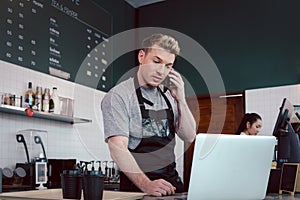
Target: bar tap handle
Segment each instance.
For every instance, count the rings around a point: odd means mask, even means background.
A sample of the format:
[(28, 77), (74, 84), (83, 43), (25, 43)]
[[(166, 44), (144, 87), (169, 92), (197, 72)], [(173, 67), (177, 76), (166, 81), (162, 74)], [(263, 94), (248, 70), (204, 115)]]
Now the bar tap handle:
[(87, 163), (89, 162), (85, 161), (80, 161), (80, 168), (82, 172), (86, 171), (87, 169)]
[(105, 174), (104, 174), (106, 178), (108, 175), (108, 169), (107, 165), (108, 161), (103, 161), (103, 162), (105, 166)]
[(96, 163), (99, 163), (98, 169), (99, 173), (101, 171), (102, 173), (101, 165), (101, 161), (96, 161)]
[(82, 173), (81, 164), (80, 163), (76, 163), (74, 167), (74, 169), (78, 170), (81, 174)]
[(90, 162), (86, 161), (84, 162), (85, 164), (85, 171), (88, 171), (88, 165), (92, 163)]
[(76, 165), (79, 167), (80, 173), (83, 173), (84, 171), (84, 167), (83, 163), (85, 162), (82, 161), (78, 161), (80, 162)]
[(114, 178), (115, 175), (115, 162), (114, 161), (110, 161), (111, 164), (112, 162), (111, 174)]
[(92, 161), (90, 162), (92, 166), (91, 170), (94, 171), (95, 171), (95, 167), (94, 166), (95, 161)]

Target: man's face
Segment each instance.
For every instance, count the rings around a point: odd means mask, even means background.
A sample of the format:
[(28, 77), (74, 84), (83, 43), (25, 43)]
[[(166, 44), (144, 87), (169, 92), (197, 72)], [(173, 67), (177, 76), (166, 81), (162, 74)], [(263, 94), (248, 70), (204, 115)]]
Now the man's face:
[(146, 54), (144, 50), (140, 50), (138, 57), (139, 63), (140, 63), (139, 72), (139, 83), (145, 87), (151, 88), (152, 87), (157, 87), (167, 76), (172, 69), (175, 59), (175, 54), (173, 54), (166, 50), (156, 45), (154, 45)]

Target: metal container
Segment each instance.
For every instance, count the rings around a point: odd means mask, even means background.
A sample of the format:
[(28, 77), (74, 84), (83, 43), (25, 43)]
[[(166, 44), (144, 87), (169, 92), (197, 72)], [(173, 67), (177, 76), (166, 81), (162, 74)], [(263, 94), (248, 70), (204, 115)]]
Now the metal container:
[(69, 98), (62, 97), (59, 97), (60, 99), (61, 104), (60, 102), (61, 107), (60, 112), (61, 110), (60, 114), (66, 116), (73, 117), (73, 112), (74, 100)]

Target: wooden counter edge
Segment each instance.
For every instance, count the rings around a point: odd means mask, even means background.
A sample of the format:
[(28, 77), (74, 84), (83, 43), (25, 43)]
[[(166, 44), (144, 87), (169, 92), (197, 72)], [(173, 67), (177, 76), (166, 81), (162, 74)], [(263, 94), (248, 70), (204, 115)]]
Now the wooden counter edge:
[[(58, 200), (63, 199), (62, 196), (62, 189), (46, 189), (44, 190), (33, 190), (29, 191), (11, 192), (1, 193), (0, 196), (1, 197), (9, 198), (32, 199)], [(104, 190), (103, 193), (103, 200), (131, 200), (142, 199), (144, 195), (147, 195), (144, 193), (134, 192), (130, 192), (114, 191)], [(83, 193), (81, 199), (83, 200)]]

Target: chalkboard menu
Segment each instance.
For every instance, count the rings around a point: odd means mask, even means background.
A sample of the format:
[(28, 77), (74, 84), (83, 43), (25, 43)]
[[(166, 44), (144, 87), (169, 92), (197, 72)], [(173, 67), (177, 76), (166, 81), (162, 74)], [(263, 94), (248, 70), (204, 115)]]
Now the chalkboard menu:
[[(282, 191), (293, 193), (298, 189), (297, 182), (298, 176), (299, 164), (295, 163), (284, 163), (282, 169), (282, 171), (280, 183), (280, 193), (282, 193)], [(299, 192), (298, 190), (297, 192)]]
[[(111, 52), (105, 52), (105, 43), (109, 42), (108, 38), (112, 35), (112, 18), (110, 14), (98, 5), (91, 1), (87, 0), (1, 0), (0, 13), (0, 59), (9, 62), (71, 81), (82, 84), (105, 91), (110, 87), (111, 81), (111, 77), (107, 72), (107, 66)], [(101, 52), (97, 52), (97, 46), (101, 46)], [(78, 75), (79, 68), (85, 68), (80, 70), (82, 74)]]

